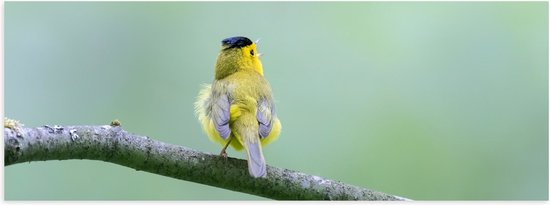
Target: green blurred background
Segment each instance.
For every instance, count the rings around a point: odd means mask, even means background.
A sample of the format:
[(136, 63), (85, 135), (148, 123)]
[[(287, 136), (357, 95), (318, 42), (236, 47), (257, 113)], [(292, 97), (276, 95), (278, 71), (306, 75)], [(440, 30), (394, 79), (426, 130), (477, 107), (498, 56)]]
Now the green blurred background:
[[(179, 2), (151, 3), (5, 2), (5, 116), (20, 120), (28, 127), (46, 125), (101, 125), (118, 117), (126, 130), (162, 141), (217, 154), (221, 148), (207, 139), (194, 115), (193, 104), (201, 84), (212, 82), (214, 64), (222, 38), (240, 35), (262, 40), (259, 45), (266, 76), (272, 85), (283, 130), (280, 139), (263, 149), (268, 164), (304, 172), (417, 200), (548, 200), (548, 2), (423, 2), (355, 2), (351, 3), (317, 2)], [(4, 168), (5, 200), (259, 200), (263, 198), (151, 174), (105, 162), (81, 160), (24, 163)], [(245, 154), (231, 150), (230, 156), (243, 158)]]

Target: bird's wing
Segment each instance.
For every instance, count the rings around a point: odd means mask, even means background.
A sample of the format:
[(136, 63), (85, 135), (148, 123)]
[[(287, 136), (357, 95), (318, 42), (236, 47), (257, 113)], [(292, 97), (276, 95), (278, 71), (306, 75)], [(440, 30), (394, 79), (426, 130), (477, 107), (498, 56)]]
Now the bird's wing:
[(269, 136), (273, 126), (273, 118), (275, 113), (274, 109), (274, 105), (271, 100), (265, 99), (261, 99), (258, 103), (257, 111), (256, 114), (257, 119), (259, 123), (259, 133), (262, 138)]
[(229, 126), (230, 116), (230, 104), (227, 95), (223, 94), (222, 94), (212, 102), (212, 111), (211, 116), (213, 120), (215, 128), (221, 137), (225, 140), (230, 136), (231, 132), (231, 130)]

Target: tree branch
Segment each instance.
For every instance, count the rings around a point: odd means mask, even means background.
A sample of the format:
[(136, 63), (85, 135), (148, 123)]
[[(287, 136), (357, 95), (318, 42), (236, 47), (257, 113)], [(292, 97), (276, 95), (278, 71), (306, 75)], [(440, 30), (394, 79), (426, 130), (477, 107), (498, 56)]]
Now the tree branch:
[(34, 161), (80, 159), (99, 160), (117, 164), (138, 170), (226, 189), (242, 192), (274, 199), (291, 200), (406, 200), (408, 199), (338, 182), (286, 169), (267, 166), (267, 178), (253, 178), (248, 175), (246, 160), (231, 158), (225, 159), (219, 156), (196, 151), (185, 147), (163, 143), (144, 136), (135, 135), (127, 132), (115, 124), (114, 126), (80, 126), (21, 128), (14, 129), (4, 128), (4, 155), (5, 166), (20, 163)]

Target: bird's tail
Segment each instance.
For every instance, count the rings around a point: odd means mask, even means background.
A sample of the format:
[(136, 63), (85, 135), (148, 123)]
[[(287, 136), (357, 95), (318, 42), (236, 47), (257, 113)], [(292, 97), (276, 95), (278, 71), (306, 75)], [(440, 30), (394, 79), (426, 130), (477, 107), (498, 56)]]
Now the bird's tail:
[(266, 174), (266, 165), (265, 160), (263, 156), (261, 145), (258, 139), (254, 142), (251, 142), (247, 140), (246, 144), (246, 148), (248, 156), (248, 167), (250, 175), (257, 178), (258, 177), (264, 177)]

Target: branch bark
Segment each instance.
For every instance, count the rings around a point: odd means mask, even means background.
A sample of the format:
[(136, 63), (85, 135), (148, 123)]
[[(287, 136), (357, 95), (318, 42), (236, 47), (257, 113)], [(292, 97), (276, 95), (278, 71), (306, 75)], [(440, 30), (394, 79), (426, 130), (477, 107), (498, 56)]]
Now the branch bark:
[(43, 127), (11, 129), (4, 127), (4, 158), (5, 166), (26, 162), (34, 161), (80, 159), (99, 160), (117, 164), (138, 170), (226, 189), (242, 192), (273, 199), (288, 200), (408, 200), (408, 199), (347, 184), (282, 168), (267, 166), (267, 177), (258, 179), (250, 177), (247, 170), (247, 164), (245, 160), (230, 158), (225, 159), (216, 155), (208, 154), (180, 146), (169, 144), (154, 140), (148, 137), (131, 134), (124, 130), (119, 126), (103, 125), (105, 126), (87, 126)]

